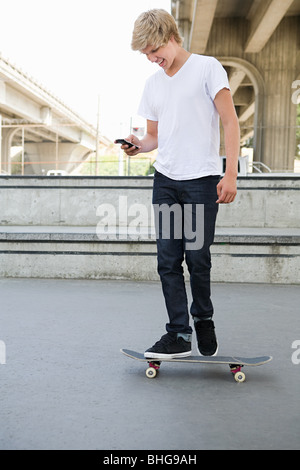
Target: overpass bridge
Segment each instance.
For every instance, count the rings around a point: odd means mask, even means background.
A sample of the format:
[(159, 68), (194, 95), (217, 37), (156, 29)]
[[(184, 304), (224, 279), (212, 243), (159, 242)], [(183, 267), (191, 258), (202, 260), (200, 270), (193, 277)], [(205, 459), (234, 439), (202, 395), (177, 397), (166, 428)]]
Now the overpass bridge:
[(297, 128), (297, 109), (300, 116), (300, 51), (299, 44), (300, 22), (300, 0), (172, 0), (172, 7), (171, 11), (177, 22), (186, 48), (194, 53), (211, 55), (219, 59), (227, 71), (241, 129), (241, 146), (249, 146), (249, 139), (253, 140), (254, 159), (263, 163), (275, 171), (293, 171), (297, 145), (300, 141), (299, 122)]
[[(17, 163), (21, 170), (21, 174), (36, 175), (46, 174), (50, 170), (62, 170), (70, 173), (92, 153), (96, 151), (97, 134), (99, 144), (105, 146), (110, 144), (108, 139), (98, 134), (96, 129), (30, 76), (19, 69), (8, 60), (0, 56), (0, 174), (9, 174), (14, 173), (14, 168)], [(12, 147), (19, 147), (19, 154), (15, 156), (10, 154)]]

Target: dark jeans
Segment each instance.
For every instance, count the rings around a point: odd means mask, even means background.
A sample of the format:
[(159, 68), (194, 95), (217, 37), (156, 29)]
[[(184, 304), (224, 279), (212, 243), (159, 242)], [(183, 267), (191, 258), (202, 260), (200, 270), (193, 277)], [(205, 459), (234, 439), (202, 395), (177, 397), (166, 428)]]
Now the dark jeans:
[[(157, 172), (154, 177), (153, 196), (154, 210), (156, 221), (157, 254), (158, 260), (158, 271), (161, 281), (169, 319), (166, 328), (168, 332), (192, 333), (189, 321), (188, 304), (184, 280), (182, 264), (185, 256), (186, 263), (189, 271), (192, 296), (192, 302), (190, 312), (193, 317), (206, 318), (213, 316), (213, 307), (211, 299), (210, 278), (211, 262), (210, 247), (213, 242), (215, 229), (215, 223), (218, 210), (216, 186), (220, 180), (220, 176), (210, 176), (191, 180), (181, 181), (172, 180)], [(194, 242), (191, 242), (194, 234)], [(170, 211), (171, 205), (174, 210)]]

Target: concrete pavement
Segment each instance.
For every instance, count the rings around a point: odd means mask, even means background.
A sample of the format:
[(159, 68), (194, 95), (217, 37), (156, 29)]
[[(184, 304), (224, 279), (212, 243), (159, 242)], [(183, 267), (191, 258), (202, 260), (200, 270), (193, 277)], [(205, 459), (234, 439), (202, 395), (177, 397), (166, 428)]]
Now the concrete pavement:
[(121, 347), (143, 350), (153, 344), (164, 332), (166, 316), (160, 284), (155, 282), (81, 280), (17, 279), (2, 279), (0, 281), (1, 310), (0, 321), (0, 339), (6, 347), (6, 364), (0, 364), (1, 399), (0, 418), (0, 449), (74, 449), (143, 450), (164, 449), (168, 450), (235, 449), (299, 449), (300, 419), (299, 406), (300, 374), (299, 353), (291, 346), (300, 343), (299, 302), (299, 286), (252, 284), (213, 284), (215, 319), (220, 346), (219, 354), (251, 355), (271, 354), (275, 359), (265, 366), (245, 369), (247, 380), (244, 384), (236, 384), (226, 366), (163, 364), (159, 376), (151, 381), (145, 377), (145, 364), (136, 362), (120, 354)]

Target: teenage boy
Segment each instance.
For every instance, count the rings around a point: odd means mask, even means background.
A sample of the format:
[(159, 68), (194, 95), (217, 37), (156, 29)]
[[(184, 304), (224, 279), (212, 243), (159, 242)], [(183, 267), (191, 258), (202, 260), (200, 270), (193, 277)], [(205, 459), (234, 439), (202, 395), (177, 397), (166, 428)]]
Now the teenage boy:
[[(153, 63), (161, 68), (147, 80), (138, 113), (147, 120), (147, 132), (142, 140), (131, 134), (126, 138), (139, 148), (121, 145), (127, 155), (132, 156), (158, 148), (153, 189), (153, 203), (155, 207), (170, 207), (192, 208), (193, 224), (198, 223), (197, 216), (197, 207), (204, 207), (202, 228), (204, 237), (202, 246), (195, 248), (188, 240), (183, 229), (181, 237), (175, 236), (176, 226), (170, 227), (169, 236), (164, 237), (160, 226), (157, 230), (158, 272), (161, 280), (169, 321), (166, 326), (167, 333), (145, 352), (145, 357), (150, 359), (185, 357), (191, 355), (191, 339), (192, 329), (190, 325), (182, 263), (185, 258), (189, 272), (192, 297), (190, 312), (193, 318), (199, 354), (209, 356), (216, 355), (218, 347), (213, 319), (213, 307), (211, 299), (210, 280), (211, 261), (210, 248), (214, 238), (215, 224), (219, 203), (233, 203), (237, 192), (236, 185), (239, 149), (239, 127), (225, 70), (215, 58), (193, 54), (184, 49), (174, 18), (164, 10), (154, 9), (141, 14), (135, 21), (131, 49), (140, 51)], [(223, 122), (226, 157), (226, 173), (220, 181), (220, 166), (219, 147), (220, 143), (219, 116)], [(171, 224), (175, 224), (175, 216), (169, 218)], [(182, 214), (182, 222), (188, 220)]]

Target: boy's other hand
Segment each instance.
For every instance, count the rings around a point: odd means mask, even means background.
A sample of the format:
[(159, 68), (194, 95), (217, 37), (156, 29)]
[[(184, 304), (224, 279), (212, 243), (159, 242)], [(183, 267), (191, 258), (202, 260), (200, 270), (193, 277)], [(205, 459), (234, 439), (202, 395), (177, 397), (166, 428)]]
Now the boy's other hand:
[(237, 193), (237, 189), (236, 178), (234, 177), (230, 177), (225, 175), (218, 184), (217, 187), (218, 200), (215, 202), (219, 203), (228, 204), (234, 201), (235, 198)]

